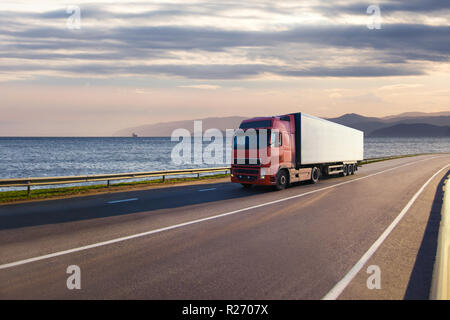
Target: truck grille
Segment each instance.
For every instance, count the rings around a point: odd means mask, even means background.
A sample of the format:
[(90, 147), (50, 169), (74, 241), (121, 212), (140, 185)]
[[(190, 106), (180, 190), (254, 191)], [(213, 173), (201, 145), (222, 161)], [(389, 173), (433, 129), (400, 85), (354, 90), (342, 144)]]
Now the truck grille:
[(255, 181), (258, 179), (259, 173), (259, 168), (243, 167), (240, 167), (236, 168), (232, 168), (233, 174), (235, 177), (242, 181), (246, 181), (250, 182)]
[(238, 175), (241, 174), (245, 174), (258, 175), (259, 170), (257, 169), (249, 169), (240, 168), (238, 169), (234, 169), (234, 174)]
[(233, 164), (238, 165), (252, 165), (259, 166), (261, 162), (260, 163), (260, 159), (250, 158), (243, 158), (237, 159), (236, 157), (233, 161)]
[(239, 180), (246, 181), (255, 181), (257, 180), (257, 176), (245, 175), (236, 175), (236, 176)]

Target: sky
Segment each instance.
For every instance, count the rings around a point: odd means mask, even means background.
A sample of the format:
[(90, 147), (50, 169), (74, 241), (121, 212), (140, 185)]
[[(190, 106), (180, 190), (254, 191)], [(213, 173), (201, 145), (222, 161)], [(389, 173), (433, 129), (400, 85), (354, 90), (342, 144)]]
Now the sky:
[(323, 1), (210, 0), (126, 1), (97, 0), (17, 1), (2, 0), (0, 4), (0, 136), (110, 136), (120, 129), (153, 123), (222, 116), (267, 116), (301, 111), (321, 117), (332, 117), (350, 113), (379, 117), (407, 112), (429, 112), (450, 111), (450, 1), (446, 0)]

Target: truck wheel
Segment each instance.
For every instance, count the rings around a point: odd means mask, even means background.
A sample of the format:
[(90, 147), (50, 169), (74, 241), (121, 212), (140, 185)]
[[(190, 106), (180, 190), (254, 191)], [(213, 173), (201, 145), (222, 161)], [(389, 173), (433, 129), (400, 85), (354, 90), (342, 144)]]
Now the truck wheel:
[(252, 184), (248, 184), (242, 183), (241, 186), (242, 184), (243, 188), (248, 189), (250, 189), (254, 186)]
[(311, 178), (310, 182), (314, 184), (318, 182), (320, 175), (320, 171), (317, 167), (313, 167), (312, 170), (311, 174)]
[(358, 171), (358, 167), (357, 164), (353, 164), (353, 170), (354, 174)]
[(343, 172), (340, 174), (345, 177), (346, 176), (348, 175), (348, 167), (345, 163), (342, 168)]
[(354, 173), (354, 169), (353, 164), (349, 164), (351, 165), (348, 165), (348, 175), (353, 175)]
[(281, 190), (285, 189), (288, 185), (288, 174), (286, 170), (280, 170), (277, 174), (277, 178), (275, 187), (276, 187), (277, 190)]

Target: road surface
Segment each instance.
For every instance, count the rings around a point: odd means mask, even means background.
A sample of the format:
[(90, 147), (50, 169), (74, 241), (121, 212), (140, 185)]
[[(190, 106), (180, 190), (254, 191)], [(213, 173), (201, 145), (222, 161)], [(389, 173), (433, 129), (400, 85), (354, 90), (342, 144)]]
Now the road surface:
[[(0, 206), (0, 299), (284, 299), (321, 299), (331, 292), (348, 274), (405, 208), (404, 216), (371, 255), (365, 264), (334, 298), (349, 299), (378, 299), (426, 298), (435, 251), (434, 245), (439, 223), (439, 186), (449, 171), (450, 155), (442, 154), (398, 159), (365, 165), (353, 176), (324, 179), (315, 184), (303, 184), (278, 192), (263, 188), (247, 190), (236, 184), (218, 183), (106, 194), (77, 198)], [(368, 290), (366, 269), (371, 263), (381, 268), (381, 289)], [(77, 265), (81, 272), (81, 289), (68, 290), (66, 282), (69, 276), (67, 267)], [(416, 194), (434, 174), (422, 193)], [(417, 199), (411, 204), (410, 200), (416, 195)]]

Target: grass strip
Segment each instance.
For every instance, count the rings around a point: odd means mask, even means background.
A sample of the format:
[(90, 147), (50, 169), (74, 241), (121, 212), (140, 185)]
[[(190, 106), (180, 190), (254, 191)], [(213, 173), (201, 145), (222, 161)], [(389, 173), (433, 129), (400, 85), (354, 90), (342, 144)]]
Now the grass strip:
[(359, 162), (358, 161), (358, 166), (363, 166), (363, 165), (377, 162), (390, 160), (403, 158), (419, 156), (423, 155), (427, 155), (427, 153), (423, 153), (419, 154), (403, 155), (392, 156), (376, 158), (372, 158), (363, 160)]
[(31, 189), (30, 196), (27, 195), (27, 190), (8, 191), (0, 192), (0, 203), (28, 200), (45, 199), (54, 198), (77, 195), (86, 195), (96, 193), (112, 191), (125, 191), (134, 187), (141, 187), (163, 185), (179, 184), (184, 182), (222, 178), (230, 176), (228, 174), (217, 174), (213, 175), (208, 175), (197, 177), (171, 178), (166, 177), (165, 181), (158, 179), (118, 183), (114, 184), (111, 183), (109, 188), (104, 184), (81, 186), (35, 189)]

